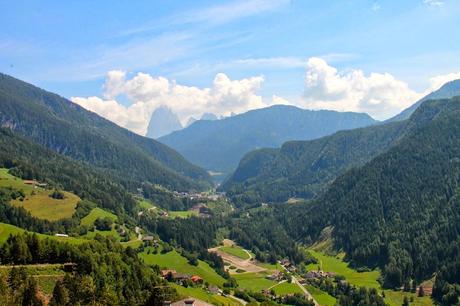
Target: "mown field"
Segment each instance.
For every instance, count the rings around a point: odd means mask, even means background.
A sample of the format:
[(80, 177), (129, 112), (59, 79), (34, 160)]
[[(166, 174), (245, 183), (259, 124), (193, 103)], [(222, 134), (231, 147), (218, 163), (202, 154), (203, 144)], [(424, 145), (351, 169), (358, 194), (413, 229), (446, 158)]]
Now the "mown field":
[(307, 270), (317, 270), (319, 265), (322, 269), (322, 270), (326, 272), (333, 272), (340, 275), (344, 276), (348, 282), (354, 285), (358, 286), (362, 286), (370, 288), (380, 288), (380, 284), (377, 279), (380, 277), (380, 272), (376, 270), (369, 272), (359, 272), (349, 267), (347, 263), (342, 260), (342, 256), (329, 256), (317, 251), (309, 250), (310, 254), (314, 256), (318, 260), (318, 264), (311, 264), (307, 266)]
[(306, 288), (309, 292), (320, 305), (325, 306), (334, 306), (336, 302), (336, 298), (335, 298), (327, 293), (317, 288), (307, 284)]
[(55, 199), (50, 196), (53, 191), (37, 187), (36, 188), (29, 184), (25, 184), (23, 180), (9, 174), (7, 169), (2, 168), (0, 171), (0, 187), (8, 187), (18, 191), (22, 191), (25, 195), (25, 198), (21, 200), (17, 199), (12, 201), (11, 204), (22, 207), (29, 211), (35, 217), (52, 221), (71, 217), (75, 211), (76, 206), (80, 200), (80, 198), (74, 194), (69, 192), (64, 192), (64, 199)]
[(240, 303), (230, 297), (226, 297), (218, 295), (214, 295), (207, 292), (201, 288), (188, 287), (186, 288), (172, 283), (172, 287), (174, 287), (182, 298), (193, 297), (214, 305), (241, 305)]
[(237, 257), (243, 259), (249, 259), (250, 257), (248, 253), (242, 248), (241, 247), (236, 245), (231, 245), (233, 246), (223, 246), (219, 248), (222, 251), (226, 253)]
[(274, 291), (276, 295), (282, 296), (290, 294), (299, 293), (303, 293), (302, 289), (296, 284), (294, 283), (284, 282), (282, 283), (277, 285), (272, 288)]
[(103, 218), (107, 217), (111, 219), (115, 222), (118, 219), (116, 215), (100, 208), (93, 208), (89, 214), (81, 219), (80, 224), (83, 225), (89, 226), (94, 225), (94, 222), (99, 218)]
[[(347, 281), (352, 284), (357, 286), (361, 286), (369, 288), (375, 288), (381, 291), (383, 291), (378, 280), (380, 276), (380, 271), (376, 270), (368, 272), (359, 272), (349, 267), (347, 263), (343, 261), (343, 254), (336, 256), (327, 255), (321, 252), (309, 249), (311, 255), (318, 259), (318, 264), (311, 264), (307, 266), (307, 270), (317, 270), (318, 266), (322, 266), (323, 271), (332, 272), (344, 276)], [(391, 306), (400, 306), (403, 302), (404, 296), (411, 297), (415, 300), (410, 305), (420, 306), (434, 305), (430, 297), (417, 297), (416, 294), (401, 291), (389, 290), (384, 290), (385, 296), (385, 301)]]
[(258, 292), (264, 289), (267, 289), (277, 284), (277, 282), (267, 279), (266, 278), (267, 273), (244, 273), (232, 275), (237, 281), (239, 288)]
[(144, 260), (144, 262), (150, 265), (157, 265), (163, 268), (167, 268), (176, 270), (177, 272), (192, 275), (198, 275), (204, 279), (211, 284), (222, 286), (225, 281), (225, 279), (214, 271), (207, 263), (200, 260), (198, 260), (198, 266), (194, 266), (188, 263), (187, 259), (174, 250), (165, 254), (160, 254), (160, 251), (156, 254), (152, 253), (148, 254), (148, 250), (153, 251), (153, 248), (148, 248), (138, 255)]
[(168, 211), (169, 217), (172, 218), (188, 218), (192, 216), (198, 216), (198, 213), (195, 211), (190, 211), (186, 210), (188, 211)]

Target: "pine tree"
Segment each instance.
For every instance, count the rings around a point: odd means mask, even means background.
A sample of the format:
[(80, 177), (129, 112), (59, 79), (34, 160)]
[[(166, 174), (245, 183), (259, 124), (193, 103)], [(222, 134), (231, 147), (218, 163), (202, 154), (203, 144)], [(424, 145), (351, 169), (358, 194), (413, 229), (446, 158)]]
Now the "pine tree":
[(65, 305), (69, 302), (69, 298), (67, 290), (64, 286), (62, 281), (58, 280), (56, 283), (54, 288), (52, 297), (49, 304), (51, 306), (61, 306)]
[(36, 282), (33, 277), (29, 277), (27, 281), (22, 296), (22, 305), (25, 306), (38, 306), (43, 305), (43, 301), (37, 296), (37, 286)]
[(409, 306), (409, 301), (406, 295), (403, 300), (403, 302), (402, 306)]
[(423, 286), (421, 286), (419, 287), (418, 296), (420, 297), (424, 297), (425, 295)]

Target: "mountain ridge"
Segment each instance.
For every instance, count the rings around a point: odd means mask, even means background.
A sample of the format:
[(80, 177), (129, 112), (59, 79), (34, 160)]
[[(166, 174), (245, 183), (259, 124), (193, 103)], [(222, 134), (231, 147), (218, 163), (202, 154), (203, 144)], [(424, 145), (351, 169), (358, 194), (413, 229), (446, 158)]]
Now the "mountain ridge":
[(171, 188), (203, 188), (203, 184), (192, 180), (209, 181), (209, 176), (205, 171), (190, 163), (172, 149), (158, 142), (135, 134), (57, 95), (46, 91), (6, 75), (0, 74), (0, 125), (23, 135), (57, 152), (71, 157), (77, 160), (83, 160), (96, 166), (114, 170), (120, 173), (124, 173), (123, 164), (129, 162), (132, 170), (129, 176), (141, 182), (143, 180), (166, 185)]
[(373, 124), (377, 122), (367, 114), (347, 112), (343, 113), (325, 110), (316, 111), (306, 110), (294, 106), (282, 105), (277, 105), (269, 107), (250, 111), (242, 114), (214, 121), (204, 120), (199, 120), (183, 130), (177, 131), (158, 139), (160, 141), (174, 148), (191, 161), (209, 170), (227, 173), (234, 169), (243, 155), (250, 150), (265, 147), (277, 147), (287, 140), (316, 138), (327, 135), (342, 129), (348, 129)]

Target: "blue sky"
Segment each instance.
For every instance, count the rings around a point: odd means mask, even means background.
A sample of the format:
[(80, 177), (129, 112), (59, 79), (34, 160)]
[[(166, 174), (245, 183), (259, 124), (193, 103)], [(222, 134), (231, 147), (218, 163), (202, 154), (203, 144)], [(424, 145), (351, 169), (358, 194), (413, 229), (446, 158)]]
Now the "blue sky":
[[(373, 73), (388, 74), (407, 85), (413, 93), (420, 94), (430, 88), (430, 77), (460, 72), (460, 42), (458, 38), (460, 2), (455, 0), (355, 1), (350, 0), (324, 1), (274, 0), (228, 1), (1, 1), (0, 71), (25, 80), (66, 97), (102, 97), (108, 72), (114, 70), (126, 71), (125, 79), (129, 80), (141, 71), (155, 78), (160, 76), (178, 84), (212, 89), (216, 74), (223, 73), (232, 81), (261, 76), (264, 80), (254, 87), (255, 94), (265, 101), (276, 95), (288, 101), (297, 101), (305, 98), (305, 80), (308, 58), (321, 58), (341, 76), (360, 70), (366, 79)], [(105, 94), (127, 108), (133, 103), (133, 92), (122, 92), (117, 96)], [(300, 106), (328, 107), (327, 103), (319, 104), (291, 102)], [(198, 114), (198, 110), (188, 112), (178, 108), (184, 120), (189, 116)], [(311, 96), (307, 89), (307, 96), (326, 100), (318, 88)], [(354, 107), (349, 110), (368, 110)]]

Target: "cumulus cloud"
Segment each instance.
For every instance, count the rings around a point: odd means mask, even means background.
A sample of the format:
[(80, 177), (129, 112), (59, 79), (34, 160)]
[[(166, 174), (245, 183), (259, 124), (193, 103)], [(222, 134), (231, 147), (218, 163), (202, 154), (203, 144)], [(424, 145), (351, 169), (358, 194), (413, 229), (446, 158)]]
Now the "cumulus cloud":
[[(159, 106), (166, 105), (174, 111), (184, 123), (189, 117), (199, 117), (206, 112), (210, 112), (220, 116), (227, 116), (233, 113), (240, 113), (252, 109), (268, 106), (274, 102), (264, 102), (261, 96), (256, 94), (264, 80), (262, 76), (251, 77), (239, 80), (232, 80), (226, 75), (220, 72), (216, 75), (210, 88), (202, 88), (181, 85), (164, 77), (154, 77), (145, 73), (139, 73), (129, 80), (125, 71), (109, 71), (104, 86), (103, 99), (98, 97), (71, 97), (72, 101), (120, 125), (140, 134), (145, 134), (152, 112)], [(120, 95), (124, 95), (133, 103), (128, 106), (124, 106), (115, 100)]]
[(451, 81), (460, 79), (460, 72), (455, 72), (457, 73), (450, 73), (442, 75), (440, 75), (430, 78), (429, 83), (430, 83), (430, 87), (429, 91), (434, 91), (438, 89), (443, 85), (446, 83)]
[(344, 72), (339, 72), (336, 68), (331, 66), (323, 59), (314, 57), (309, 59), (307, 63), (307, 69), (305, 81), (304, 106), (308, 108), (319, 109), (330, 109), (340, 111), (348, 111), (365, 112), (378, 119), (384, 119), (396, 114), (403, 109), (409, 106), (422, 96), (420, 94), (410, 89), (407, 83), (396, 79), (395, 77), (387, 73), (372, 73), (367, 76), (360, 70), (352, 70)]

